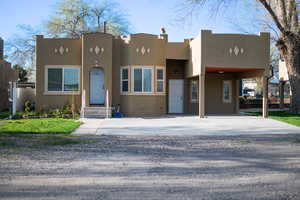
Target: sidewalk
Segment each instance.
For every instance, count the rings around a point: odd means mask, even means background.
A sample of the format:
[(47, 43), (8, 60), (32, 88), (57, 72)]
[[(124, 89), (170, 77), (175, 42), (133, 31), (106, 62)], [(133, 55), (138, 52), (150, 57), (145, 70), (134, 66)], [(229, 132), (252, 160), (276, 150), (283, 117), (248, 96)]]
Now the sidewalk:
[(105, 119), (90, 119), (84, 118), (79, 120), (83, 122), (84, 123), (71, 134), (74, 135), (96, 135), (98, 128), (99, 130), (101, 125)]

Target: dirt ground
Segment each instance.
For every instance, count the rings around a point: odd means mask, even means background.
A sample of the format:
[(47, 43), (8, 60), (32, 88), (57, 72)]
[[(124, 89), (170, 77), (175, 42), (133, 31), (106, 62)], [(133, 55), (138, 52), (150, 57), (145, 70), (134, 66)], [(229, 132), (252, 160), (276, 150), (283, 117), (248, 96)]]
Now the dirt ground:
[(130, 200), (153, 199), (183, 200), (198, 199), (268, 199), (272, 200), (293, 199), (300, 199), (300, 135), (245, 135), (243, 136), (191, 136), (187, 137), (179, 136), (85, 136), (79, 139), (86, 142), (78, 144), (58, 146), (48, 145), (39, 145), (23, 137), (14, 139), (10, 144), (0, 146), (0, 199), (79, 199), (126, 199)]

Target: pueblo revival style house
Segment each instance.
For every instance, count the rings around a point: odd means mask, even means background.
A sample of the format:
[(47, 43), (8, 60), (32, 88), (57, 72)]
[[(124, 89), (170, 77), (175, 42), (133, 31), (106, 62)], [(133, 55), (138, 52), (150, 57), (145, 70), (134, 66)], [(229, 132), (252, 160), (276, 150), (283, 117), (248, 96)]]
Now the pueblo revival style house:
[(207, 114), (231, 114), (239, 112), (239, 79), (255, 77), (262, 77), (264, 81), (264, 111), (265, 117), (267, 112), (267, 79), (269, 72), (270, 37), (268, 32), (259, 35), (221, 34), (215, 34), (208, 30), (203, 30), (195, 39), (186, 39), (182, 42), (169, 42), (167, 34), (154, 35), (141, 33), (123, 37), (117, 37), (104, 33), (95, 33), (83, 34), (79, 39), (61, 38), (48, 38), (38, 35), (36, 40), (37, 70), (36, 105), (38, 109), (47, 109), (59, 107), (72, 103), (82, 110), (82, 115), (101, 117), (104, 111), (115, 105), (119, 105), (121, 112), (126, 116), (158, 116), (175, 113), (195, 114), (203, 117)]

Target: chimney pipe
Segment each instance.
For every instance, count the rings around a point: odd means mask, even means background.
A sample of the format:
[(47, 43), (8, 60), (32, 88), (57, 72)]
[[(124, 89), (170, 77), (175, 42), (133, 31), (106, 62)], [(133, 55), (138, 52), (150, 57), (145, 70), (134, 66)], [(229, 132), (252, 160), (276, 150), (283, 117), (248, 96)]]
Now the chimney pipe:
[(107, 22), (105, 20), (104, 23), (104, 32), (105, 34), (107, 30), (106, 29)]

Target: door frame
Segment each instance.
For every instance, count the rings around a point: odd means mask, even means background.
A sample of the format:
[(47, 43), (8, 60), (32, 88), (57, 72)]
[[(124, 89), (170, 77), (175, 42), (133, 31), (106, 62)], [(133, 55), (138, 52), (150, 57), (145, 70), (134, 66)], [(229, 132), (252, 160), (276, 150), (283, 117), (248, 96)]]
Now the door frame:
[(92, 91), (92, 78), (91, 73), (97, 71), (102, 71), (103, 75), (103, 87), (105, 88), (105, 76), (104, 69), (102, 68), (94, 68), (90, 70), (89, 73), (89, 105), (105, 105), (105, 89), (104, 90), (103, 94), (104, 96), (104, 100), (103, 104), (99, 103), (101, 104), (97, 104), (91, 103)]
[[(182, 79), (168, 79), (168, 114), (183, 114), (184, 112), (184, 81), (186, 80)], [(177, 112), (179, 113), (174, 112), (170, 112), (170, 104), (171, 100), (170, 102), (171, 94), (170, 96), (171, 91), (170, 90), (170, 85), (171, 87), (170, 81), (172, 81), (173, 80), (178, 80), (182, 82), (182, 101), (181, 108), (182, 112)]]

